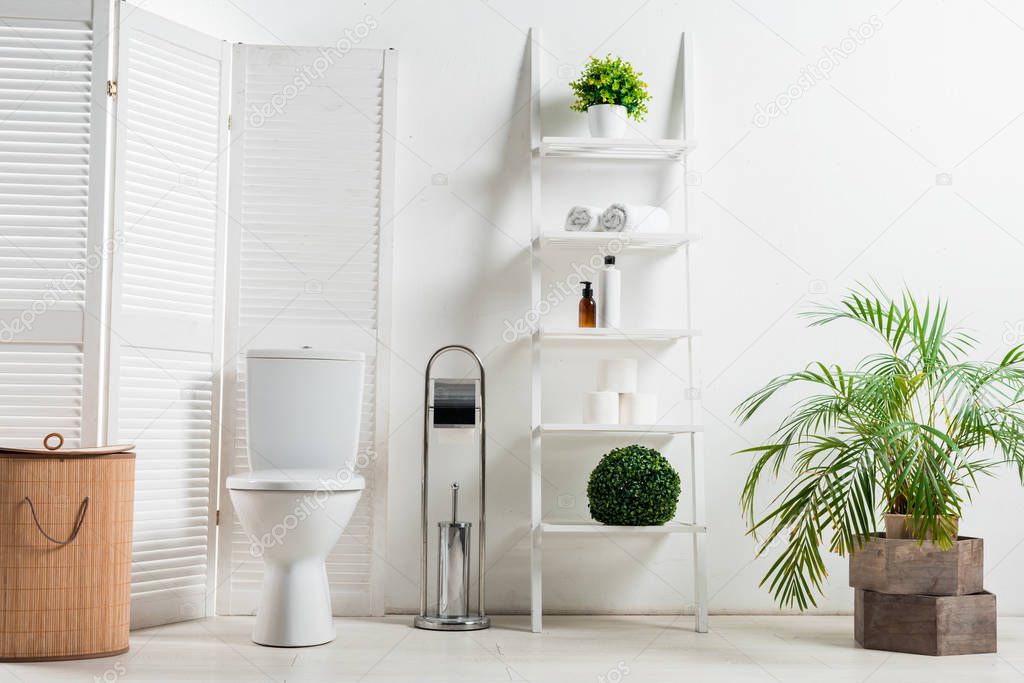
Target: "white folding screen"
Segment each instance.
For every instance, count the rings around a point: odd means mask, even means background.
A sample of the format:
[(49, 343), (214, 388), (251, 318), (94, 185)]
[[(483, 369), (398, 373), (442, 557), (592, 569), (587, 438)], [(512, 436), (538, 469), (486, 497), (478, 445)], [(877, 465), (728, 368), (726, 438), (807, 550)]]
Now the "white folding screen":
[(212, 611), (215, 569), (212, 559), (217, 478), (225, 248), (229, 49), (225, 43), (138, 9), (127, 9), (120, 22), (114, 200), (114, 236), (119, 246), (114, 252), (111, 290), (109, 440), (136, 443), (136, 495), (132, 574), (132, 625), (139, 627), (202, 616)]
[[(244, 387), (244, 355), (246, 348), (301, 345), (359, 350), (367, 355), (360, 454), (357, 463), (368, 483), (356, 512), (327, 562), (334, 612), (351, 615), (382, 614), (384, 605), (375, 567), (382, 557), (385, 492), (387, 352), (390, 299), (390, 179), (389, 175), (394, 111), (395, 55), (393, 51), (238, 45), (233, 53), (233, 112), (230, 213), (231, 253), (239, 253), (239, 267), (229, 276), (227, 353), (236, 359), (225, 368), (225, 401), (222, 462), (233, 473), (247, 470)], [(218, 611), (235, 615), (254, 612), (263, 569), (230, 507), (229, 495), (221, 490), (221, 510)]]
[[(134, 628), (212, 614), (215, 588), (221, 613), (253, 612), (262, 566), (249, 552), (222, 483), (226, 474), (246, 469), (243, 351), (251, 346), (309, 345), (363, 350), (368, 356), (359, 465), (368, 482), (358, 510), (328, 563), (335, 609), (338, 614), (383, 614), (379, 564), (384, 546), (388, 355), (390, 327), (390, 233), (396, 56), (393, 51), (236, 46), (232, 73), (230, 48), (220, 41), (126, 4), (120, 21), (111, 21), (120, 4), (109, 0), (7, 0), (0, 7), (0, 443), (35, 447), (44, 434), (59, 430), (69, 446), (128, 441), (138, 445), (131, 620)], [(216, 531), (218, 497), (224, 522)], [(227, 202), (229, 157), (233, 181)]]
[(9, 0), (0, 5), (0, 441), (7, 445), (38, 447), (45, 433), (60, 431), (70, 446), (95, 444), (99, 436), (100, 404), (83, 398), (98, 396), (101, 373), (101, 335), (102, 283), (105, 247), (103, 217), (107, 116), (106, 85), (108, 70), (109, 5), (103, 1), (69, 0), (59, 3)]

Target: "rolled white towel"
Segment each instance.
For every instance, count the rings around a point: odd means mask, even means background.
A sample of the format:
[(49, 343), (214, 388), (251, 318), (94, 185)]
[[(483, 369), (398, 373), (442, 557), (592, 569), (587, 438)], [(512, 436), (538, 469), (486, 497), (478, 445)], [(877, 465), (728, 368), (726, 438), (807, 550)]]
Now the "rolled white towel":
[(566, 217), (565, 226), (565, 230), (570, 231), (594, 231), (599, 230), (599, 221), (602, 210), (598, 207), (582, 205), (576, 205), (571, 208)]
[(645, 205), (629, 205), (621, 203), (614, 203), (602, 212), (600, 219), (601, 228), (605, 231), (618, 232), (669, 232), (669, 220), (667, 212), (662, 207)]

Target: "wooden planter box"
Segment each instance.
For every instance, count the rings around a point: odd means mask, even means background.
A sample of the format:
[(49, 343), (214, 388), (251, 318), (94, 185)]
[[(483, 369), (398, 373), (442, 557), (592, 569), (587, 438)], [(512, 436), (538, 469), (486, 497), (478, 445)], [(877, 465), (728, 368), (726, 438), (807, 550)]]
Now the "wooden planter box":
[(959, 537), (950, 550), (943, 550), (927, 541), (920, 545), (916, 540), (887, 539), (884, 534), (878, 534), (852, 555), (849, 562), (849, 583), (851, 587), (892, 594), (949, 596), (973, 594), (983, 592), (983, 538)]
[(996, 596), (987, 592), (970, 595), (950, 596), (892, 595), (857, 588), (855, 599), (855, 639), (863, 648), (927, 655), (950, 655), (996, 653)]

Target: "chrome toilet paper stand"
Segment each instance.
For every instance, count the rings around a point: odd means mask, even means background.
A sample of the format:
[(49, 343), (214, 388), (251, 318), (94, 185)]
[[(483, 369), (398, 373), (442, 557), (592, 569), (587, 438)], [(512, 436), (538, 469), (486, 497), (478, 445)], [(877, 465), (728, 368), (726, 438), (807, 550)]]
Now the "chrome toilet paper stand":
[[(424, 391), (423, 453), (421, 484), (421, 568), (420, 613), (414, 619), (414, 627), (431, 630), (464, 631), (486, 629), (491, 625), (485, 610), (485, 535), (486, 449), (485, 374), (482, 362), (474, 351), (464, 345), (447, 345), (435, 351), (426, 365)], [(479, 411), (480, 434), (478, 556), (478, 596), (476, 613), (469, 613), (468, 585), (464, 586), (465, 613), (457, 615), (428, 614), (428, 509), (429, 445), (432, 413), (434, 426), (442, 428), (474, 428), (477, 407)], [(446, 391), (439, 399), (436, 382), (432, 405), (431, 398), (431, 372), (436, 359), (451, 351), (463, 352), (474, 360), (478, 368), (480, 405), (475, 406), (475, 380), (444, 380)], [(460, 573), (468, 584), (468, 556), (460, 554), (468, 545), (468, 532), (461, 544), (445, 548), (443, 542), (438, 545), (439, 565), (452, 569), (453, 556), (467, 563)], [(442, 585), (439, 572), (438, 601), (446, 611), (450, 596), (448, 585)], [(441, 532), (438, 539), (455, 537)], [(467, 400), (466, 392), (472, 389), (472, 398)], [(456, 488), (453, 492), (453, 509), (455, 500)]]

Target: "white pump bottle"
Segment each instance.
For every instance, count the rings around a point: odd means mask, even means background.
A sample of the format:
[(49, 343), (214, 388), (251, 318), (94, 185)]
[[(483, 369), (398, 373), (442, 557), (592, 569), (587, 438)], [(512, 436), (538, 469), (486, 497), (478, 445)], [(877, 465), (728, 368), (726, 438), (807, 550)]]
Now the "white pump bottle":
[(615, 256), (604, 256), (605, 267), (599, 274), (598, 325), (603, 328), (619, 328), (621, 324), (621, 271), (615, 267)]

